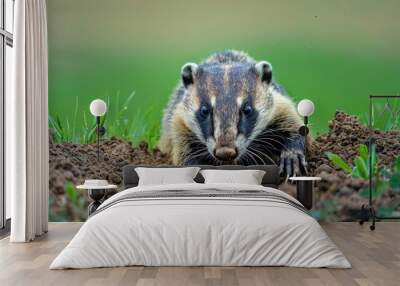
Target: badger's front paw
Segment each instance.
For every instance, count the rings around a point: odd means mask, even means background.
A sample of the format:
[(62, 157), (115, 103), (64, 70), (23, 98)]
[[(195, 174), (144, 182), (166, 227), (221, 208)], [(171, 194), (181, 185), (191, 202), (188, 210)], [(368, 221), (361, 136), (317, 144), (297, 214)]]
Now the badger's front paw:
[(281, 175), (287, 176), (302, 175), (306, 173), (306, 165), (307, 165), (304, 154), (304, 151), (300, 149), (289, 149), (287, 150), (283, 150), (280, 157), (280, 171)]

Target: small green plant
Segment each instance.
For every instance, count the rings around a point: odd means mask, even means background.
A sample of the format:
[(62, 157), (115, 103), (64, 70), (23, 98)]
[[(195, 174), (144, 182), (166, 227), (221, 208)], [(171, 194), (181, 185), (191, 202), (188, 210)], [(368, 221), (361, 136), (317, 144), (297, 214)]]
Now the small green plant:
[[(369, 159), (369, 152), (368, 147), (364, 144), (360, 144), (358, 150), (358, 154), (354, 160), (354, 167), (349, 164), (342, 158), (336, 154), (329, 152), (326, 154), (330, 161), (337, 167), (342, 170), (346, 173), (351, 174), (355, 178), (365, 179), (365, 180), (369, 178), (369, 169), (370, 171), (369, 164), (370, 164)], [(376, 153), (376, 148), (373, 143), (371, 150), (372, 156), (371, 155), (372, 176), (376, 176), (378, 172), (378, 157)]]
[[(372, 169), (373, 186), (372, 199), (376, 199), (387, 190), (392, 189), (395, 193), (400, 193), (400, 155), (394, 158), (391, 168), (379, 167), (379, 159), (376, 152), (376, 146), (372, 145), (371, 163)], [(353, 167), (336, 154), (331, 153), (327, 153), (327, 156), (334, 165), (355, 178), (366, 180), (369, 180), (369, 154), (367, 146), (363, 145), (363, 144), (359, 146), (358, 154), (354, 160), (355, 165)], [(379, 206), (378, 215), (385, 216), (389, 216), (399, 208), (398, 202), (392, 204)], [(369, 198), (369, 191), (368, 187), (364, 187), (359, 191), (360, 197)]]

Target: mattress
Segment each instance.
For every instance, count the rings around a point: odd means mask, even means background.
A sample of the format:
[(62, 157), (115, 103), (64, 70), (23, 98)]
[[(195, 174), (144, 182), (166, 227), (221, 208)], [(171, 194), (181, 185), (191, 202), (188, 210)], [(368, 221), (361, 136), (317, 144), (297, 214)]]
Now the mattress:
[(50, 265), (50, 269), (109, 267), (140, 265), (149, 266), (277, 266), (351, 268), (350, 263), (327, 235), (315, 219), (311, 217), (297, 200), (281, 191), (273, 188), (251, 185), (229, 184), (194, 184), (188, 184), (144, 186), (131, 188), (123, 191), (105, 201), (98, 209), (83, 225), (75, 236)]

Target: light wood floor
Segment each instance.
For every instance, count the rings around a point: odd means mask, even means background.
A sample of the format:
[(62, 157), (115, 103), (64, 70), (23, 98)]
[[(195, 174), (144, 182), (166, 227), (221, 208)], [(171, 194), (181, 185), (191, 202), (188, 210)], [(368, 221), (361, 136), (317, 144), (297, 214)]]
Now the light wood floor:
[(356, 223), (344, 223), (324, 224), (323, 227), (344, 253), (352, 264), (353, 268), (348, 270), (332, 269), (311, 269), (280, 267), (133, 267), (78, 270), (48, 270), (49, 264), (73, 236), (80, 227), (81, 223), (50, 223), (49, 232), (46, 236), (28, 244), (10, 244), (7, 237), (0, 241), (0, 286), (35, 285), (66, 285), (70, 286), (81, 285), (138, 285), (142, 286), (165, 285), (169, 286), (190, 285), (225, 285), (229, 286), (240, 285), (246, 286), (277, 285), (382, 285), (400, 285), (400, 222), (382, 222), (377, 225), (375, 232), (371, 232), (366, 225), (360, 226)]

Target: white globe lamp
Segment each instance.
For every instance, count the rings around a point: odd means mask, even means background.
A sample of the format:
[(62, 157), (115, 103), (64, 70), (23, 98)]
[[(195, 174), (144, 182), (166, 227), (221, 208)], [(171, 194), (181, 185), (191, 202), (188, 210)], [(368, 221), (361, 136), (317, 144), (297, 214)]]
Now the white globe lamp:
[(100, 99), (94, 99), (90, 104), (90, 111), (92, 115), (96, 117), (100, 117), (104, 115), (105, 114), (107, 110), (107, 107), (106, 102)]
[(105, 129), (101, 124), (101, 117), (102, 115), (103, 117), (107, 110), (107, 106), (106, 102), (100, 99), (94, 99), (90, 104), (90, 111), (92, 115), (96, 117), (96, 124), (97, 144), (97, 160), (100, 161), (100, 137), (101, 137), (105, 134), (106, 130)]
[(312, 115), (314, 111), (314, 104), (311, 100), (307, 99), (302, 99), (298, 104), (297, 109), (299, 114), (304, 117), (308, 117)]
[(314, 104), (311, 100), (307, 99), (304, 99), (299, 102), (297, 108), (298, 112), (302, 117), (303, 115), (304, 125), (299, 128), (299, 134), (303, 136), (304, 138), (304, 155), (306, 159), (307, 157), (307, 148), (308, 142), (307, 144), (307, 139), (309, 132), (308, 123), (308, 119), (313, 113), (315, 108)]

